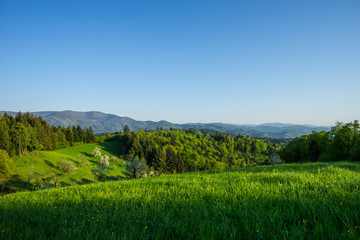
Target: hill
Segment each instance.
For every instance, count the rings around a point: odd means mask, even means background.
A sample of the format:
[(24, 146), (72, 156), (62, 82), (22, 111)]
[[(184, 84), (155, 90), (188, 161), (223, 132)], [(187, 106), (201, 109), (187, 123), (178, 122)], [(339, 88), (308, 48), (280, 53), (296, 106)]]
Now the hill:
[(360, 239), (360, 188), (359, 163), (338, 162), (334, 163), (289, 164), (277, 166), (262, 166), (224, 171), (216, 170), (204, 172), (159, 176), (159, 177), (127, 181), (110, 182), (32, 192), (23, 192), (0, 197), (0, 239), (7, 239), (170, 239), (350, 239)]
[[(79, 125), (82, 127), (92, 127), (95, 133), (100, 133), (117, 132), (123, 129), (127, 124), (131, 130), (150, 129), (162, 128), (167, 129), (171, 128), (178, 129), (185, 129), (194, 128), (200, 131), (211, 131), (231, 134), (236, 135), (240, 134), (254, 137), (267, 138), (292, 138), (301, 136), (305, 134), (309, 134), (313, 131), (329, 131), (331, 127), (323, 126), (317, 126), (275, 123), (270, 123), (258, 125), (242, 125), (218, 123), (197, 123), (177, 124), (164, 121), (155, 122), (153, 121), (138, 121), (128, 117), (122, 117), (112, 114), (108, 114), (93, 111), (89, 112), (65, 111), (58, 112), (56, 111), (46, 111), (42, 112), (33, 112), (33, 116), (39, 116), (45, 119), (50, 125), (57, 126)], [(12, 115), (16, 115), (16, 112), (6, 111), (0, 111), (1, 115), (6, 112)]]
[[(13, 158), (14, 165), (12, 169), (14, 175), (10, 180), (5, 182), (0, 180), (0, 188), (4, 192), (9, 192), (21, 190), (32, 190), (41, 187), (68, 186), (78, 184), (84, 184), (98, 181), (92, 172), (99, 162), (99, 157), (95, 157), (91, 154), (95, 147), (99, 147), (103, 155), (107, 155), (110, 157), (118, 157), (123, 154), (123, 145), (119, 142), (106, 142), (104, 143), (86, 144), (79, 146), (51, 151), (38, 151), (37, 156), (35, 152), (22, 156), (21, 158), (17, 156)], [(123, 164), (124, 160), (120, 159), (110, 163), (109, 179), (117, 180), (123, 177), (122, 171), (124, 170)]]

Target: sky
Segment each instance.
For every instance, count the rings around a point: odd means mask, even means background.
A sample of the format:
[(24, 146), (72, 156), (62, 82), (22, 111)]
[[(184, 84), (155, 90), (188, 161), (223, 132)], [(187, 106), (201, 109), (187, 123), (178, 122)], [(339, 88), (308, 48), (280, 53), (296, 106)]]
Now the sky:
[(249, 1), (175, 0), (118, 1), (104, 0), (99, 1), (37, 0), (30, 1), (0, 0), (0, 110), (15, 111), (99, 111), (133, 118), (137, 120), (165, 120), (176, 123), (201, 122), (205, 123), (216, 122), (240, 124), (256, 124), (272, 122), (323, 125), (334, 125), (336, 121), (349, 122), (360, 118), (360, 0), (325, 0), (283, 1), (253, 0)]

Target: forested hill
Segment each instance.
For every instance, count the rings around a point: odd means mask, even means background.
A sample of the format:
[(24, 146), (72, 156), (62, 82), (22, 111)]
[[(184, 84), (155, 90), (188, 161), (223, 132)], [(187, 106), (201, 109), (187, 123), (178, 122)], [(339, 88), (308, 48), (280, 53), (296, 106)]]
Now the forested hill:
[[(51, 126), (71, 126), (92, 127), (95, 133), (100, 133), (117, 132), (123, 129), (126, 125), (130, 127), (131, 130), (137, 131), (141, 129), (149, 130), (153, 130), (157, 128), (170, 129), (187, 129), (194, 128), (203, 133), (212, 133), (217, 132), (235, 135), (239, 134), (248, 136), (264, 138), (266, 137), (275, 138), (292, 138), (301, 136), (305, 134), (309, 134), (313, 131), (329, 131), (331, 127), (321, 126), (315, 126), (275, 123), (256, 125), (241, 125), (218, 123), (199, 123), (177, 124), (164, 121), (154, 122), (156, 121), (138, 121), (128, 117), (122, 117), (112, 114), (107, 114), (100, 112), (93, 111), (89, 112), (65, 111), (45, 111), (43, 112), (34, 112), (31, 114), (44, 118)], [(5, 111), (0, 111), (1, 115), (6, 112), (14, 117), (17, 112)]]
[(122, 141), (127, 153), (124, 157), (126, 159), (138, 158), (146, 161), (147, 165), (157, 171), (169, 173), (178, 172), (196, 171), (200, 170), (233, 168), (257, 165), (266, 163), (270, 156), (280, 150), (282, 144), (276, 144), (266, 140), (253, 138), (239, 135), (235, 137), (218, 133), (214, 135), (206, 135), (189, 130), (154, 130), (131, 132), (126, 127), (121, 134), (115, 135), (114, 139)]

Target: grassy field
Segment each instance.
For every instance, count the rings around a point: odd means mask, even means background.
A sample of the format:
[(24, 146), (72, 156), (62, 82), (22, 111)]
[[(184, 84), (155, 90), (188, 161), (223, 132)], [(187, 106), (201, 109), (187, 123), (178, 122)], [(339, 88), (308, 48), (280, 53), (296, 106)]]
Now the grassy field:
[(337, 162), (333, 163), (292, 164), (276, 166), (262, 166), (226, 171), (215, 171), (161, 176), (152, 178), (92, 184), (31, 192), (16, 193), (0, 197), (0, 239), (7, 239), (360, 239), (360, 163)]
[[(86, 144), (74, 147), (52, 151), (39, 151), (38, 155), (34, 155), (34, 152), (24, 156), (14, 158), (14, 178), (10, 181), (0, 183), (11, 191), (22, 190), (32, 190), (43, 185), (53, 186), (57, 180), (57, 186), (65, 186), (82, 184), (95, 182), (96, 179), (90, 170), (95, 168), (97, 163), (99, 163), (99, 157), (94, 158), (91, 153), (95, 147), (100, 147), (103, 155), (105, 154), (111, 157), (115, 156), (117, 157), (122, 154), (122, 145), (118, 142), (107, 142), (103, 143)], [(124, 175), (120, 172), (124, 170), (124, 168), (122, 164), (124, 160), (110, 163), (110, 170), (109, 177), (115, 179), (121, 178)], [(62, 161), (69, 162), (75, 167), (73, 171), (66, 173), (61, 172), (58, 166)], [(84, 156), (84, 161), (79, 157), (79, 153)], [(0, 184), (0, 192), (2, 188)]]

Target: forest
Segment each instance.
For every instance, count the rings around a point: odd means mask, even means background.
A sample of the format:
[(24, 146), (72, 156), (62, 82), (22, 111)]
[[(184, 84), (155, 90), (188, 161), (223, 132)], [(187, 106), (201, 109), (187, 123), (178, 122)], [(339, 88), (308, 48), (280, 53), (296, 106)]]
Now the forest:
[(318, 132), (315, 131), (311, 134), (296, 138), (289, 142), (285, 147), (280, 150), (279, 154), (284, 161), (288, 163), (304, 162), (337, 161), (360, 161), (360, 149), (359, 120), (347, 123), (337, 122), (334, 127), (333, 126), (329, 132), (324, 131)]
[(94, 134), (91, 126), (88, 128), (82, 128), (78, 125), (76, 126), (60, 127), (50, 126), (42, 117), (35, 117), (29, 113), (24, 113), (18, 112), (15, 117), (7, 114), (0, 115), (0, 148), (8, 153), (10, 157), (17, 155), (21, 156), (30, 152), (41, 150), (51, 150), (70, 147), (80, 143), (88, 143), (95, 142), (96, 138)]
[(267, 140), (253, 138), (239, 135), (235, 137), (218, 133), (212, 135), (199, 133), (191, 129), (185, 130), (164, 130), (160, 129), (154, 130), (131, 132), (126, 126), (124, 130), (117, 138), (123, 140), (126, 147), (126, 153), (125, 159), (138, 158), (145, 161), (147, 165), (157, 171), (166, 173), (195, 171), (211, 169), (217, 169), (234, 168), (264, 164), (270, 156), (280, 150), (281, 144), (273, 143)]

